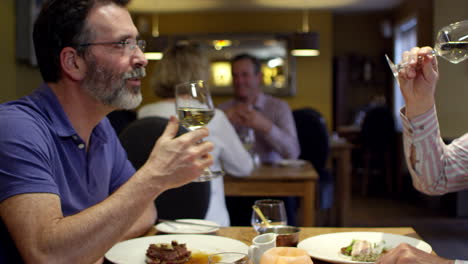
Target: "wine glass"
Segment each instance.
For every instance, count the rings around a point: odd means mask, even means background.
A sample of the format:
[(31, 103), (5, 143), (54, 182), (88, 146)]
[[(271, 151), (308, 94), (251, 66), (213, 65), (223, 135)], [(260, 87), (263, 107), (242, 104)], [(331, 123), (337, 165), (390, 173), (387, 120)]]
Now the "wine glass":
[(255, 151), (255, 133), (253, 128), (244, 127), (240, 127), (237, 131), (239, 138), (247, 152), (251, 155), (253, 162), (255, 167), (258, 167), (261, 163), (259, 154)]
[[(441, 57), (454, 64), (456, 64), (468, 59), (468, 19), (463, 21), (457, 22), (444, 27), (438, 32), (434, 48), (431, 55), (436, 55)], [(385, 56), (395, 78), (398, 76), (399, 71), (407, 65), (407, 63), (394, 64), (386, 54)]]
[[(175, 87), (176, 111), (181, 125), (187, 129), (192, 131), (202, 127), (206, 126), (213, 117), (215, 112), (209, 89), (206, 83), (201, 80), (197, 80), (179, 84)], [(208, 181), (214, 178), (225, 175), (223, 171), (213, 171), (208, 168), (206, 168), (201, 176), (194, 181), (201, 182)]]
[(264, 223), (261, 216), (254, 210), (253, 210), (251, 219), (251, 223), (254, 229), (259, 233), (260, 229), (268, 227), (268, 226), (285, 225), (287, 224), (287, 216), (285, 206), (283, 200), (266, 199), (262, 199), (264, 200), (259, 200), (255, 201), (254, 206), (257, 206), (266, 219), (268, 223)]
[(252, 153), (255, 143), (255, 137), (254, 130), (251, 128), (246, 127), (242, 127), (238, 129), (238, 136), (247, 152)]

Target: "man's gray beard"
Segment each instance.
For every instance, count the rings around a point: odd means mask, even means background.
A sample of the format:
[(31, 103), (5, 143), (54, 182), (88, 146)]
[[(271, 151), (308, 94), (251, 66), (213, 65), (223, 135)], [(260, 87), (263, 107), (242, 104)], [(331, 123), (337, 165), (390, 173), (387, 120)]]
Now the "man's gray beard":
[(115, 97), (109, 100), (107, 105), (109, 105), (120, 109), (124, 109), (128, 110), (133, 109), (139, 106), (142, 101), (142, 96), (141, 91), (139, 86), (137, 87), (132, 87), (133, 91), (137, 89), (136, 94), (132, 93), (127, 89), (126, 90), (124, 86), (123, 89), (118, 89), (117, 91), (118, 93), (114, 95), (116, 96)]
[(146, 74), (144, 68), (138, 68), (132, 71), (124, 73), (119, 76), (102, 67), (97, 67), (95, 61), (92, 59), (88, 66), (88, 76), (83, 85), (86, 91), (93, 97), (104, 104), (119, 109), (124, 109), (128, 110), (133, 109), (140, 105), (142, 100), (141, 87), (137, 86), (131, 87), (132, 92), (126, 88), (125, 81), (130, 78), (143, 78)]

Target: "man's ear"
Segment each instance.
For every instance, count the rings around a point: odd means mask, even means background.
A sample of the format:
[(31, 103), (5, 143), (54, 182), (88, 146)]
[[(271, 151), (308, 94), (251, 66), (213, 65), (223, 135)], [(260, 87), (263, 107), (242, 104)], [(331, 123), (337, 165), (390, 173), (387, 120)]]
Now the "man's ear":
[(79, 56), (75, 48), (70, 47), (66, 47), (61, 50), (60, 56), (60, 61), (63, 74), (67, 76), (71, 79), (77, 81), (81, 80), (85, 77), (86, 73), (86, 67), (83, 57)]

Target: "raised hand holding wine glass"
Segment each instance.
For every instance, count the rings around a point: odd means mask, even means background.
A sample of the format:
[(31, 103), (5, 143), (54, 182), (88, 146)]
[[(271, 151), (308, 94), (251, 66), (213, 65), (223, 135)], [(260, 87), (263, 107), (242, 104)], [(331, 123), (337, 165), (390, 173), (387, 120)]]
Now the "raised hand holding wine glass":
[[(206, 126), (214, 116), (215, 111), (210, 92), (206, 82), (202, 80), (197, 80), (179, 84), (175, 87), (176, 109), (180, 123), (184, 127), (189, 130), (194, 130)], [(207, 168), (204, 172), (196, 181), (201, 182), (225, 175), (223, 171), (213, 171)]]
[[(439, 56), (454, 64), (457, 64), (467, 59), (468, 59), (468, 20), (464, 20), (459, 22), (453, 23), (440, 29), (437, 35), (434, 48), (429, 55), (435, 56)], [(385, 56), (395, 78), (397, 78), (400, 71), (406, 67), (412, 66), (410, 63), (406, 62), (398, 64), (394, 64), (386, 54)], [(414, 60), (415, 64), (416, 63), (424, 58), (419, 57)]]

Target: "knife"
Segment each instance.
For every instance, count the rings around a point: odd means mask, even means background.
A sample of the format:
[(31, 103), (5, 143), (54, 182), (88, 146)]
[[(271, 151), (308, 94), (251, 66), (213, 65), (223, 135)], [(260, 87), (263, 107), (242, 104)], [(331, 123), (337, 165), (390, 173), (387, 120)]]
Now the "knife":
[(175, 220), (161, 219), (159, 219), (158, 222), (163, 223), (165, 222), (169, 224), (170, 223), (183, 224), (195, 226), (209, 227), (214, 228), (221, 228), (221, 226), (217, 225), (204, 224), (200, 223), (187, 222)]

